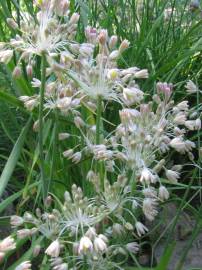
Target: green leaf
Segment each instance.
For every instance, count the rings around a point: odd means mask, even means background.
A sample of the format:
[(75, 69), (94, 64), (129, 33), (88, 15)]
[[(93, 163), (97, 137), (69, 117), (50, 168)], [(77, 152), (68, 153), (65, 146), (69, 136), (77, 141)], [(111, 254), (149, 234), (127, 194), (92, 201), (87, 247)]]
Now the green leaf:
[[(10, 196), (4, 200), (0, 203), (0, 213), (2, 212), (11, 204), (23, 194), (23, 190), (20, 191)], [(29, 186), (29, 190), (34, 187), (38, 185), (40, 183), (35, 183)]]
[(163, 256), (162, 256), (157, 268), (155, 269), (158, 270), (163, 270), (168, 269), (168, 266), (171, 259), (171, 257), (175, 249), (174, 248), (176, 244), (175, 242), (172, 242), (166, 249)]
[(12, 151), (4, 168), (0, 178), (0, 197), (1, 197), (8, 183), (17, 163), (20, 156), (21, 151), (23, 147), (27, 133), (30, 127), (31, 122), (31, 118), (30, 118), (27, 123), (25, 127), (23, 129), (17, 141), (16, 142)]

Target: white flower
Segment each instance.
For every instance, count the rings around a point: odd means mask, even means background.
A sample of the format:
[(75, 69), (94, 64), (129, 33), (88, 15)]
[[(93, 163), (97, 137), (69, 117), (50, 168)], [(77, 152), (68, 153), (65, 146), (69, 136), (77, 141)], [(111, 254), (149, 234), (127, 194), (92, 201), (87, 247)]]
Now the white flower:
[(105, 242), (106, 241), (102, 241), (104, 240), (98, 236), (98, 238), (97, 236), (94, 240), (94, 247), (96, 252), (103, 252), (107, 250), (107, 246)]
[(14, 269), (16, 270), (31, 270), (31, 266), (32, 266), (30, 261), (27, 261), (23, 262)]
[(123, 91), (123, 96), (126, 101), (127, 102), (132, 105), (132, 104), (137, 103), (138, 103), (144, 98), (144, 94), (140, 89), (133, 87), (129, 88), (124, 88)]
[(16, 245), (14, 239), (10, 236), (4, 239), (0, 242), (0, 252), (4, 252), (2, 253), (15, 249), (16, 247)]
[(126, 249), (130, 252), (136, 254), (139, 250), (139, 245), (135, 242), (130, 242), (132, 243), (128, 243), (126, 246)]
[(59, 133), (58, 137), (60, 141), (64, 140), (70, 137), (70, 134), (68, 133)]
[(16, 227), (22, 225), (24, 223), (24, 219), (22, 217), (15, 215), (13, 216), (11, 216), (10, 223), (12, 227)]
[(167, 200), (168, 200), (169, 196), (169, 193), (165, 186), (162, 186), (162, 184), (159, 188), (159, 194), (158, 195), (159, 197), (162, 201)]
[(58, 240), (54, 240), (56, 241), (52, 242), (46, 250), (45, 253), (50, 256), (53, 257), (58, 257), (60, 253), (60, 244)]
[(5, 51), (0, 51), (0, 62), (5, 63), (3, 64), (8, 64), (11, 59), (13, 55), (13, 51), (11, 50), (3, 50)]
[(145, 198), (143, 201), (143, 212), (145, 216), (148, 220), (153, 221), (155, 217), (158, 213), (158, 211), (156, 209), (156, 204), (157, 206), (156, 200), (149, 198)]
[(148, 70), (146, 69), (145, 69), (135, 72), (134, 76), (135, 74), (135, 78), (141, 78), (139, 79), (143, 78), (141, 79), (148, 78), (149, 77)]
[(174, 183), (178, 183), (177, 182), (180, 177), (180, 176), (179, 172), (178, 172), (171, 170), (166, 170), (166, 176), (168, 179), (169, 180)]
[(189, 80), (186, 85), (185, 88), (186, 86), (187, 92), (187, 93), (192, 94), (197, 92), (198, 91), (198, 87), (192, 82), (194, 81)]
[(141, 173), (140, 180), (141, 183), (148, 183), (146, 184), (154, 183), (156, 182), (156, 178), (154, 174), (152, 174), (152, 173), (149, 169), (145, 167), (142, 171)]
[(135, 225), (135, 227), (137, 231), (138, 236), (140, 237), (145, 234), (148, 230), (148, 228), (140, 222), (136, 222)]
[(85, 253), (93, 250), (93, 244), (91, 240), (87, 236), (83, 236), (80, 241), (78, 251), (79, 254), (84, 253), (85, 255)]
[(170, 141), (170, 146), (176, 150), (176, 151), (181, 153), (185, 153), (186, 149), (186, 147), (185, 142), (184, 142), (182, 137), (177, 137), (173, 139)]

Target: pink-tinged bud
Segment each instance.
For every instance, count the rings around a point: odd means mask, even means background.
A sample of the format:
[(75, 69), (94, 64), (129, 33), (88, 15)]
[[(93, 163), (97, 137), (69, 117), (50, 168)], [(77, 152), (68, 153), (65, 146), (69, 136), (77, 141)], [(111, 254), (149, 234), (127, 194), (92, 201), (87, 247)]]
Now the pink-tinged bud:
[(33, 252), (33, 256), (36, 257), (40, 254), (41, 249), (40, 245), (36, 245), (34, 248)]
[(164, 97), (170, 98), (171, 95), (173, 90), (173, 84), (169, 84), (165, 82), (165, 83), (160, 82), (158, 83), (157, 84), (157, 91), (158, 93), (162, 93), (166, 96)]
[(31, 236), (31, 230), (29, 229), (21, 229), (23, 230), (19, 230), (18, 229), (17, 234), (18, 239), (23, 239), (27, 237)]
[(119, 48), (119, 50), (121, 53), (128, 48), (129, 48), (130, 42), (129, 41), (125, 39), (126, 40), (123, 40)]
[(13, 216), (11, 216), (10, 223), (12, 227), (16, 227), (20, 226), (24, 223), (24, 219), (22, 217), (15, 215)]
[(5, 51), (0, 51), (0, 62), (3, 63), (8, 64), (10, 61), (13, 55), (13, 51), (11, 50), (3, 50)]
[(88, 41), (89, 42), (93, 43), (94, 44), (95, 44), (97, 37), (97, 29), (95, 28), (93, 28), (89, 26), (87, 26), (85, 30), (85, 34)]
[(53, 198), (51, 196), (47, 196), (45, 199), (44, 203), (46, 207), (50, 207), (53, 201)]
[(73, 154), (71, 158), (73, 163), (77, 163), (76, 164), (80, 162), (82, 156), (81, 152), (77, 152)]
[(81, 127), (85, 126), (85, 122), (83, 121), (81, 117), (78, 116), (74, 118), (74, 122), (77, 128), (81, 128)]
[(32, 77), (33, 73), (33, 69), (31, 65), (27, 65), (26, 68), (27, 75), (30, 77)]
[(105, 45), (107, 41), (108, 37), (108, 33), (107, 30), (103, 29), (104, 30), (101, 30), (98, 36), (98, 40), (101, 45)]
[(16, 78), (14, 79), (20, 78), (22, 74), (21, 69), (19, 66), (16, 66), (14, 69), (12, 74), (13, 78)]
[(12, 250), (16, 248), (16, 245), (14, 239), (10, 236), (6, 238), (0, 242), (0, 252), (3, 252), (4, 253), (8, 251)]
[(7, 18), (7, 23), (11, 28), (15, 30), (18, 29), (18, 24), (11, 18)]
[(78, 13), (73, 13), (70, 19), (69, 23), (70, 25), (73, 24), (77, 24), (79, 20), (80, 16)]
[(50, 256), (53, 257), (59, 257), (60, 249), (60, 244), (58, 240), (54, 240), (56, 241), (52, 242), (46, 250), (45, 253)]
[(111, 37), (109, 41), (109, 48), (112, 49), (116, 46), (118, 39), (119, 38), (115, 35), (111, 36)]

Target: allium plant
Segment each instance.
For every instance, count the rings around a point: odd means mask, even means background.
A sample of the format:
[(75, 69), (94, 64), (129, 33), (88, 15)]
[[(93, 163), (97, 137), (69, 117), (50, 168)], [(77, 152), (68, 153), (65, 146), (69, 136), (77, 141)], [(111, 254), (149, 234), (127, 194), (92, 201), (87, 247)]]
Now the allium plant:
[[(39, 244), (34, 249), (28, 261), (21, 262), (16, 269), (31, 269), (31, 262), (38, 255), (40, 263), (44, 256), (48, 257), (50, 269), (58, 270), (73, 269), (124, 269), (129, 257), (134, 257), (141, 247), (140, 238), (149, 231), (144, 221), (153, 221), (159, 212), (160, 204), (169, 198), (169, 191), (166, 186), (166, 181), (175, 184), (180, 180), (181, 164), (176, 164), (168, 158), (169, 152), (174, 151), (180, 155), (187, 155), (191, 164), (194, 158), (192, 151), (195, 147), (194, 143), (187, 138), (187, 132), (201, 129), (201, 121), (197, 116), (193, 119), (193, 110), (189, 108), (188, 100), (175, 104), (173, 97), (174, 85), (160, 82), (156, 86), (156, 94), (148, 100), (138, 84), (139, 80), (148, 78), (148, 71), (133, 67), (123, 69), (118, 66), (117, 61), (130, 45), (126, 39), (118, 45), (118, 36), (109, 36), (107, 30), (87, 27), (85, 31), (86, 41), (81, 44), (76, 41), (76, 30), (79, 17), (77, 13), (70, 15), (68, 0), (52, 1), (36, 1), (37, 16), (33, 17), (25, 16), (20, 29), (14, 19), (7, 19), (10, 26), (19, 32), (9, 43), (1, 43), (0, 60), (7, 64), (12, 58), (13, 54), (17, 55), (17, 64), (13, 71), (14, 78), (21, 76), (21, 65), (22, 59), (27, 65), (27, 74), (32, 77), (37, 56), (41, 58), (41, 78), (32, 78), (32, 87), (41, 90), (33, 96), (23, 96), (19, 97), (29, 112), (38, 112), (38, 118), (33, 127), (38, 132), (40, 159), (40, 178), (44, 203), (44, 209), (37, 208), (35, 212), (25, 212), (23, 216), (11, 216), (12, 235), (0, 242), (0, 260), (3, 261), (8, 251), (15, 249), (19, 239), (41, 239)], [(75, 144), (74, 135), (70, 133), (68, 127), (59, 134), (59, 141), (72, 140), (72, 148), (63, 150), (62, 156), (78, 166), (87, 158), (92, 160), (88, 173), (83, 177), (82, 182), (88, 182), (92, 189), (90, 193), (75, 184), (65, 192), (63, 201), (52, 194), (48, 194), (52, 183), (47, 178), (44, 166), (44, 141), (43, 133), (45, 122), (52, 111), (71, 120), (79, 132), (82, 144)], [(105, 131), (104, 109), (116, 102), (120, 108), (119, 112), (120, 122), (111, 132)], [(189, 93), (201, 92), (190, 80), (185, 87)], [(95, 121), (90, 123), (81, 115), (84, 107)]]

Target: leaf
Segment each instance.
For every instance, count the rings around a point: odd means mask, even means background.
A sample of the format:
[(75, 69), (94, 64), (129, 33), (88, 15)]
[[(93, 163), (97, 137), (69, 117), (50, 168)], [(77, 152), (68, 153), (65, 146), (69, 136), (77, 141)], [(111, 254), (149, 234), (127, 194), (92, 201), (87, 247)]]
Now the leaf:
[[(23, 194), (23, 190), (20, 191), (10, 196), (0, 203), (0, 213), (2, 212), (11, 204)], [(34, 187), (38, 185), (40, 183), (35, 183), (29, 186), (29, 190)]]
[(27, 133), (29, 129), (31, 122), (31, 118), (30, 118), (27, 123), (26, 125), (21, 132), (21, 133), (17, 141), (16, 142), (12, 151), (4, 168), (0, 178), (0, 197), (1, 197), (15, 168), (15, 167), (20, 156), (21, 151), (23, 147)]
[(173, 242), (169, 245), (168, 246), (164, 252), (164, 255), (162, 256), (157, 268), (155, 269), (158, 270), (163, 270), (168, 269), (168, 266), (172, 255), (175, 249), (174, 248), (176, 244), (177, 243)]

